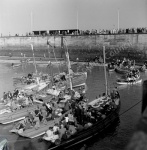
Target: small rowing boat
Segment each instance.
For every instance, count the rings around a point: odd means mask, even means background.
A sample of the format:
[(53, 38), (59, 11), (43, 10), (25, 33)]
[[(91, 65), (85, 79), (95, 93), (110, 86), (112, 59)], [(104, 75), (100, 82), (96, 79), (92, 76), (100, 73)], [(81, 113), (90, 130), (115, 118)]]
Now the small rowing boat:
[(140, 79), (133, 81), (134, 80), (130, 81), (122, 80), (117, 80), (117, 82), (115, 83), (122, 85), (129, 85), (142, 83), (142, 79)]

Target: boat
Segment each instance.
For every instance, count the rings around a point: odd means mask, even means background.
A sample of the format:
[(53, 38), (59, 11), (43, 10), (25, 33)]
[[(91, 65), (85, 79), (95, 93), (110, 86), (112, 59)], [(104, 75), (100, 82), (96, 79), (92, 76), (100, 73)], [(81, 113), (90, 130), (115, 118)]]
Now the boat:
[(76, 131), (78, 132), (74, 135), (73, 135), (67, 139), (66, 139), (62, 142), (63, 141), (56, 140), (55, 143), (51, 143), (50, 141), (50, 145), (48, 149), (48, 150), (61, 149), (65, 149), (70, 148), (91, 138), (95, 136), (96, 135), (102, 134), (100, 133), (104, 131), (110, 126), (110, 125), (118, 119), (119, 106), (118, 109), (117, 109), (109, 114), (106, 118), (101, 120), (102, 121), (99, 121), (91, 126), (82, 130), (83, 131)]
[(130, 85), (142, 83), (142, 79), (138, 79), (134, 81), (118, 80), (117, 81), (116, 83), (122, 85)]
[(127, 68), (116, 66), (115, 69), (116, 72), (120, 74), (126, 74), (130, 72), (130, 70), (131, 69)]
[[(67, 71), (68, 69), (67, 73), (63, 72), (59, 73), (55, 75), (52, 75), (52, 81), (53, 87), (50, 89), (48, 89), (48, 94), (52, 94), (54, 95), (59, 94), (59, 91), (64, 89), (67, 88), (71, 88), (71, 89), (73, 88), (80, 87), (84, 85), (85, 85), (87, 77), (87, 73), (86, 71), (82, 72), (76, 72), (76, 73), (72, 70), (70, 61), (69, 56), (67, 45), (66, 44), (66, 49), (65, 53), (66, 57), (66, 59), (65, 63), (66, 61)], [(56, 92), (55, 90), (56, 88)]]
[(129, 74), (123, 78), (121, 79), (117, 79), (117, 82), (115, 83), (123, 85), (128, 85), (137, 84), (142, 82), (142, 79), (140, 79), (140, 73), (138, 69), (133, 69), (138, 72), (137, 73), (136, 75), (131, 74), (129, 77)]
[(34, 111), (36, 109), (37, 105), (31, 105), (29, 106), (28, 106), (24, 108), (19, 109), (14, 111), (6, 112), (0, 115), (0, 124), (8, 124), (21, 120), (25, 118), (25, 116), (29, 113), (27, 112)]

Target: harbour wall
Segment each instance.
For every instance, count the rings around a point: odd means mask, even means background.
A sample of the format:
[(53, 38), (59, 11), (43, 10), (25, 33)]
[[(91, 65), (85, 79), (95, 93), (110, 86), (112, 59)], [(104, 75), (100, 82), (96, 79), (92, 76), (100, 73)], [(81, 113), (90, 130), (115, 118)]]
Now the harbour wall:
[[(25, 57), (32, 57), (33, 53), (31, 53), (34, 52), (35, 57), (44, 57), (49, 58), (47, 57), (53, 58), (55, 57), (60, 58), (64, 58), (65, 56), (65, 51), (68, 49), (70, 55), (70, 59), (72, 60), (76, 60), (77, 56), (81, 61), (92, 60), (97, 56), (98, 57), (99, 57), (103, 55), (103, 51), (102, 50), (104, 45), (105, 45), (106, 51), (106, 59), (110, 60), (113, 59), (126, 57), (129, 58), (134, 59), (137, 61), (142, 61), (146, 59), (147, 59), (147, 34), (115, 34), (113, 35), (77, 35), (55, 36), (38, 36), (26, 37), (22, 36), (10, 37), (1, 37), (0, 40), (0, 56), (2, 56), (21, 57), (25, 55)], [(33, 45), (33, 51), (32, 51), (31, 44)]]

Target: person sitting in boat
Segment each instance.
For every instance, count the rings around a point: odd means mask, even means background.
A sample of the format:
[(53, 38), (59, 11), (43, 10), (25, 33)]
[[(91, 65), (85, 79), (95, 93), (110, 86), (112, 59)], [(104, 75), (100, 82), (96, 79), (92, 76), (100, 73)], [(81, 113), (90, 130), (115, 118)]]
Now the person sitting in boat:
[(2, 101), (5, 102), (7, 101), (7, 93), (5, 92), (4, 91)]
[(58, 133), (59, 131), (59, 127), (58, 123), (55, 123), (53, 127), (53, 133)]
[(11, 100), (13, 97), (11, 92), (9, 91), (8, 90), (7, 97), (8, 98)]
[(33, 105), (33, 95), (29, 95), (28, 98), (30, 104)]
[(15, 102), (14, 98), (11, 102), (11, 106), (10, 107), (12, 112), (18, 109), (20, 109), (21, 105), (15, 103)]
[(33, 77), (33, 73), (29, 73), (28, 76), (29, 79), (32, 79)]
[(117, 88), (116, 86), (114, 92), (115, 90), (115, 98), (120, 98), (120, 95), (117, 89)]
[(70, 125), (68, 126), (68, 130), (70, 134), (70, 135), (74, 135), (77, 131), (75, 126), (74, 125)]
[(34, 126), (36, 130), (40, 128), (40, 123), (39, 114), (36, 110), (35, 113), (35, 114), (33, 122), (34, 122), (35, 126)]
[(40, 113), (41, 121), (42, 123), (47, 124), (47, 111), (45, 107), (43, 107), (40, 109)]
[(47, 116), (49, 116), (49, 114), (51, 114), (53, 110), (53, 109), (50, 104), (49, 102), (45, 103), (44, 102), (44, 106), (46, 107), (47, 112)]
[(21, 134), (25, 129), (27, 118), (25, 118), (22, 120), (16, 125), (16, 129), (18, 129), (18, 133)]
[(29, 111), (31, 112), (28, 112), (27, 116), (29, 121), (32, 127), (34, 124), (34, 122), (33, 122), (35, 114), (34, 111)]
[(62, 123), (61, 124), (59, 128), (59, 138), (61, 141), (63, 137), (66, 133), (66, 129)]
[(75, 121), (74, 123), (74, 117), (71, 111), (68, 115), (68, 117), (69, 121), (68, 121), (70, 125), (74, 125)]
[(17, 89), (15, 89), (13, 93), (13, 97), (17, 97), (19, 93), (19, 90)]
[(49, 131), (48, 129), (43, 137), (43, 139), (47, 141), (52, 141), (50, 142), (54, 143), (56, 139), (59, 139), (59, 135), (58, 134), (54, 134), (53, 129), (53, 127), (49, 127)]
[(60, 78), (62, 81), (66, 81), (66, 73), (64, 72), (60, 74)]

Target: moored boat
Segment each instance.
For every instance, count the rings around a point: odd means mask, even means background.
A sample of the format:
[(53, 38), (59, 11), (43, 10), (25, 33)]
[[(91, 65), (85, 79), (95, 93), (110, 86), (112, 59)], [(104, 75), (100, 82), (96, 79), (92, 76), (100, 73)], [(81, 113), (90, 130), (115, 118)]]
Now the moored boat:
[(121, 68), (118, 66), (116, 66), (115, 69), (116, 72), (122, 74), (126, 74), (130, 72), (130, 69), (126, 68)]
[(142, 83), (142, 79), (138, 79), (134, 81), (133, 80), (131, 81), (121, 80), (117, 80), (117, 82), (115, 83), (123, 85), (129, 85)]
[(32, 111), (36, 109), (37, 105), (32, 105), (34, 106), (30, 106), (16, 110), (12, 111), (12, 109), (10, 112), (6, 112), (0, 115), (0, 123), (3, 124), (7, 124), (11, 123), (24, 119), (26, 115), (27, 115), (29, 111)]
[(140, 73), (138, 69), (134, 69), (132, 70), (125, 76), (123, 77), (125, 78), (117, 79), (117, 83), (116, 81), (117, 84), (123, 84), (121, 85), (127, 84), (125, 85), (132, 84), (137, 84), (142, 82), (142, 79), (140, 79)]

